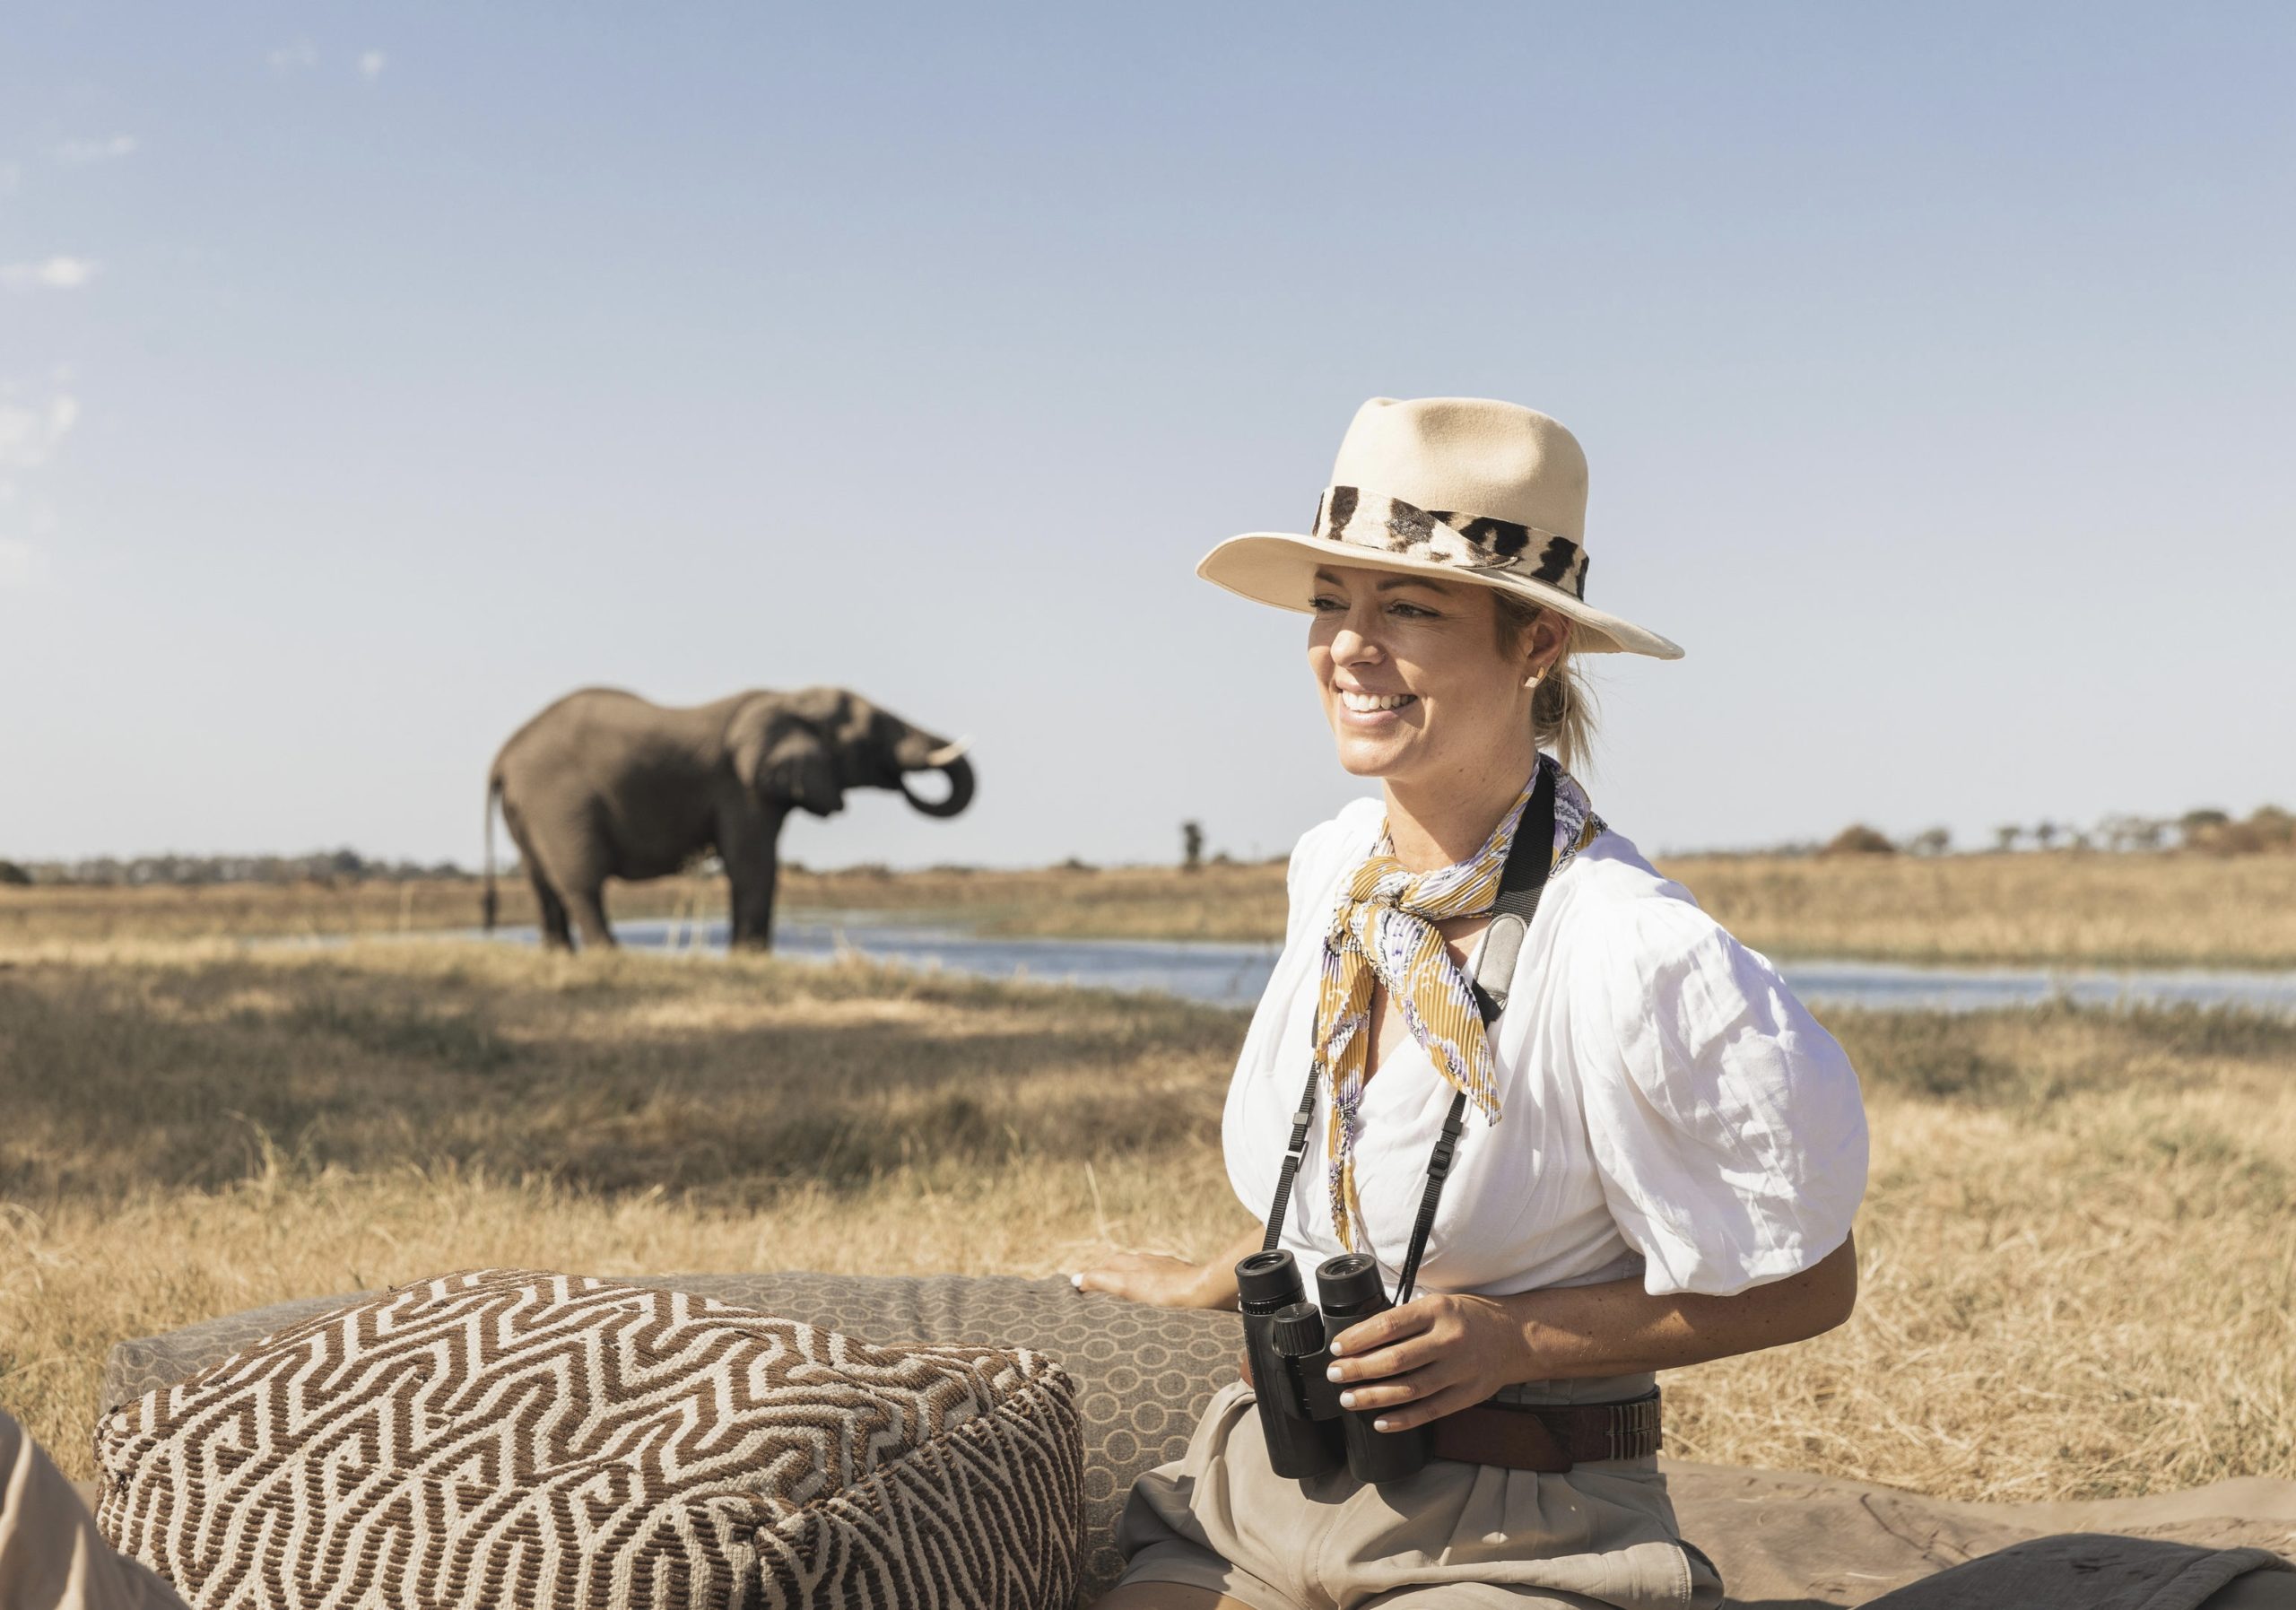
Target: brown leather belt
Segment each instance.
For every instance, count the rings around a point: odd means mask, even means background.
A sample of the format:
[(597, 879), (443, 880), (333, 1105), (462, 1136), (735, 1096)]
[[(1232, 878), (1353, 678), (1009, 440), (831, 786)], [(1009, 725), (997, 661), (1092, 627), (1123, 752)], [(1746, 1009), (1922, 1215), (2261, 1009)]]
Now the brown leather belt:
[[(1662, 1439), (1659, 1388), (1633, 1399), (1580, 1405), (1526, 1405), (1487, 1399), (1432, 1421), (1432, 1457), (1545, 1474), (1566, 1473), (1577, 1463), (1641, 1457), (1659, 1452)], [(1245, 1385), (1254, 1385), (1248, 1356), (1239, 1361)]]
[(1544, 1473), (1566, 1473), (1577, 1463), (1654, 1455), (1661, 1445), (1660, 1396), (1656, 1388), (1641, 1397), (1612, 1403), (1578, 1405), (1523, 1405), (1488, 1399), (1431, 1422), (1432, 1454), (1437, 1458)]

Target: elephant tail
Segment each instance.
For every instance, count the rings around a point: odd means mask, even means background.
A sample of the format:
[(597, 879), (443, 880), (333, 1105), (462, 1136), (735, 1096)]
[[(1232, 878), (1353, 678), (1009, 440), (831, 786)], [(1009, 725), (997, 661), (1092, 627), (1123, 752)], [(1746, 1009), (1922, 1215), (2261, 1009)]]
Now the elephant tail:
[(499, 909), (494, 857), (494, 836), (495, 805), (502, 789), (502, 781), (499, 770), (490, 774), (483, 809), (484, 836), (483, 925), (485, 931), (491, 932), (496, 927)]

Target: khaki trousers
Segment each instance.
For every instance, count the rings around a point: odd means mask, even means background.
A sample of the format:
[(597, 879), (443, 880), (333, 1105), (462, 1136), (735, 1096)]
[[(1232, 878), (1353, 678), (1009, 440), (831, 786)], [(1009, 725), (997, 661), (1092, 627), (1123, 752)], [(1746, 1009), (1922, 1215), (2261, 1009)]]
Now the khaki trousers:
[[(1220, 1590), (1257, 1610), (1714, 1610), (1724, 1596), (1720, 1578), (1704, 1554), (1682, 1540), (1655, 1457), (1583, 1463), (1568, 1474), (1549, 1475), (1435, 1459), (1415, 1476), (1370, 1487), (1340, 1472), (1305, 1483), (1277, 1476), (1271, 1468), (1252, 1392), (1239, 1381), (1214, 1393), (1181, 1459), (1143, 1474), (1131, 1490), (1117, 1538), (1128, 1561), (1120, 1582), (1168, 1581)], [(1501, 1395), (1523, 1402), (1597, 1402), (1639, 1396), (1653, 1379), (1646, 1375), (1582, 1382), (1531, 1383)]]
[(168, 1584), (142, 1564), (115, 1553), (99, 1531), (93, 1517), (62, 1474), (11, 1416), (0, 1411), (0, 1610), (186, 1610), (183, 1602)]

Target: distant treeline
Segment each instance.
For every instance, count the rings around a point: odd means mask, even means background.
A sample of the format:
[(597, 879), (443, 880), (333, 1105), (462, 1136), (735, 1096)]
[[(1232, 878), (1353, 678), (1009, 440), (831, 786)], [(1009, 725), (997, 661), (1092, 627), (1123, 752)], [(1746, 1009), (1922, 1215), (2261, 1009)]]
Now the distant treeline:
[[(2122, 814), (2107, 816), (2092, 827), (2045, 820), (2031, 825), (2005, 824), (1996, 829), (1988, 849), (1998, 852), (2061, 849), (2124, 852), (2179, 849), (2219, 855), (2296, 851), (2296, 814), (2267, 804), (2239, 821), (2220, 808), (2199, 808), (2174, 819)], [(1936, 826), (1898, 841), (1860, 822), (1846, 828), (1831, 840), (1777, 846), (1750, 854), (1846, 854), (1903, 852), (1927, 855), (1950, 854), (1953, 848), (1949, 830)]]
[(260, 885), (467, 879), (476, 875), (450, 861), (430, 863), (373, 860), (346, 848), (297, 856), (199, 856), (168, 854), (128, 857), (99, 857), (73, 861), (16, 862), (0, 858), (0, 884), (109, 886), (257, 884)]
[[(478, 875), (451, 861), (371, 860), (346, 848), (297, 856), (193, 856), (178, 854), (20, 863), (0, 857), (0, 885), (102, 887), (323, 884), (471, 880)], [(1997, 827), (1986, 851), (2068, 850), (2122, 852), (2179, 849), (2214, 855), (2296, 852), (2296, 813), (2266, 805), (2241, 820), (2219, 808), (2200, 808), (2173, 818), (2112, 814), (2088, 827), (2051, 821)], [(1946, 855), (1956, 849), (1949, 830), (1937, 826), (1898, 840), (1860, 822), (1825, 840), (1794, 841), (1758, 848), (1697, 851), (1700, 855), (1789, 857), (1855, 854)], [(865, 863), (840, 868), (811, 868), (785, 858), (782, 869), (794, 875), (890, 879), (901, 875), (883, 863)], [(1239, 865), (1223, 852), (1204, 858), (1202, 833), (1184, 831), (1182, 867)], [(723, 872), (714, 857), (701, 857), (687, 871), (711, 877)], [(1097, 871), (1098, 867), (1072, 857), (1048, 870), (1077, 873)], [(944, 864), (925, 869), (929, 875), (970, 874), (979, 868)], [(517, 875), (515, 860), (503, 873)]]

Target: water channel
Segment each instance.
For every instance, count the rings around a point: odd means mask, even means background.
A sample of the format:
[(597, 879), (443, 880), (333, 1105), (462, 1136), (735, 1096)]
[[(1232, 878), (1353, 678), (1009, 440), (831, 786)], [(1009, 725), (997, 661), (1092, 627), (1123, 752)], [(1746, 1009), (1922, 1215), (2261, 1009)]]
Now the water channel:
[[(1157, 991), (1217, 1005), (1248, 1005), (1258, 999), (1279, 949), (1270, 943), (989, 936), (882, 912), (788, 913), (777, 924), (775, 949), (785, 956), (826, 961), (849, 950), (885, 962), (999, 979), (1013, 978), (1127, 991)], [(1838, 960), (1796, 960), (1780, 963), (1790, 987), (1811, 1005), (1958, 1011), (2032, 1005), (2057, 998), (2094, 1005), (2231, 1005), (2296, 1016), (2296, 972), (2068, 967), (1936, 967)], [(631, 947), (703, 953), (726, 948), (726, 924), (641, 918), (615, 924), (617, 936)], [(537, 932), (529, 927), (500, 929), (500, 941), (535, 943)]]

